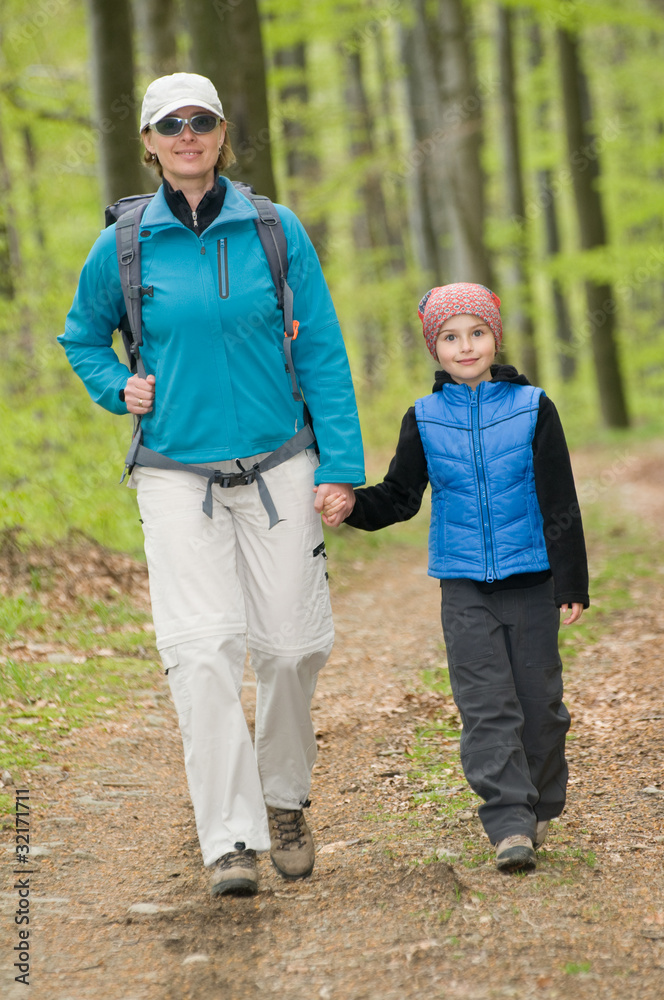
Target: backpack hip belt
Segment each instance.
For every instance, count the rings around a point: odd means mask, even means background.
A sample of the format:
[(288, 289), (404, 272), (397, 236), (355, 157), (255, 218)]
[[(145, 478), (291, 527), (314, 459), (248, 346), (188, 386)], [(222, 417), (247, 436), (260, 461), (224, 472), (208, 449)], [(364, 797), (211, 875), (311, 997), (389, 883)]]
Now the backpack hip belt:
[[(244, 469), (238, 459), (239, 472), (232, 473), (179, 462), (143, 446), (142, 441), (141, 416), (136, 417), (132, 442), (126, 457), (122, 481), (135, 465), (172, 470), (187, 471), (206, 478), (208, 482), (202, 509), (209, 518), (213, 516), (212, 485), (231, 488), (256, 482), (260, 496), (269, 518), (269, 529), (278, 523), (280, 519), (262, 474), (276, 467), (310, 446), (317, 447), (311, 417), (299, 387), (292, 359), (292, 343), (297, 337), (299, 324), (293, 317), (293, 293), (288, 283), (288, 247), (281, 220), (271, 200), (265, 196), (257, 195), (253, 188), (241, 182), (232, 183), (251, 202), (258, 212), (255, 227), (265, 254), (277, 295), (278, 305), (284, 317), (284, 353), (294, 401), (303, 403), (305, 424), (294, 436), (249, 469)], [(142, 344), (142, 296), (153, 295), (152, 285), (146, 288), (141, 285), (140, 246), (138, 232), (143, 213), (153, 195), (139, 195), (121, 199), (106, 209), (106, 225), (116, 222), (116, 245), (120, 277), (126, 312), (119, 325), (129, 362), (130, 370), (145, 379), (146, 375), (140, 352)]]
[[(295, 456), (315, 442), (312, 426), (308, 423), (282, 445), (259, 462), (246, 469), (236, 460), (240, 471), (234, 473), (179, 462), (145, 447), (139, 442), (132, 456), (132, 466), (141, 466), (190, 472), (207, 479), (207, 487), (202, 506), (203, 511), (209, 518), (213, 517), (212, 486), (217, 485), (224, 489), (244, 485), (249, 485), (256, 482), (260, 498), (268, 515), (270, 529), (280, 521), (275, 505), (264, 479), (263, 474)], [(129, 465), (129, 454), (127, 460)]]

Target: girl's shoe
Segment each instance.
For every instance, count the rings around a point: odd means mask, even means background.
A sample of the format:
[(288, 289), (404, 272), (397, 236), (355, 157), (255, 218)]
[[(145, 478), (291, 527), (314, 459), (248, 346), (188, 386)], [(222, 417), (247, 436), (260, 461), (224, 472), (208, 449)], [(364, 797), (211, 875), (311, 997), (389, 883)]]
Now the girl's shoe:
[(533, 843), (529, 837), (524, 835), (512, 835), (500, 841), (496, 846), (496, 866), (499, 870), (509, 872), (509, 871), (530, 869), (536, 867), (536, 856), (533, 847)]

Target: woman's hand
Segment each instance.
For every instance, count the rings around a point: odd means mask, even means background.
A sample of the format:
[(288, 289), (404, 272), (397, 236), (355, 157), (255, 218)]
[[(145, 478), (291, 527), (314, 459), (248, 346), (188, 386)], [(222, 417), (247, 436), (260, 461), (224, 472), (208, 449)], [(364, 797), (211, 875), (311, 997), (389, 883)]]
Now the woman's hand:
[(137, 375), (133, 375), (128, 379), (125, 389), (125, 402), (130, 413), (140, 416), (153, 410), (155, 387), (155, 375), (149, 374), (144, 380)]
[(315, 510), (323, 515), (323, 522), (330, 527), (338, 527), (351, 512), (355, 503), (354, 489), (348, 484), (331, 483), (333, 484), (321, 484), (313, 489), (316, 494)]

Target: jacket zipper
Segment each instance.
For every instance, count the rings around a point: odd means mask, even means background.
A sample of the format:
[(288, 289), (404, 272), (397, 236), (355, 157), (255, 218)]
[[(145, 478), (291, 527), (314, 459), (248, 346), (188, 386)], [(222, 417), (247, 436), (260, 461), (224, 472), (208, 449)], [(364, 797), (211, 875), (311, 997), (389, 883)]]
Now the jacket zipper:
[(222, 299), (228, 298), (229, 294), (228, 255), (227, 257), (227, 238), (222, 238), (217, 241), (218, 276), (219, 288), (219, 294)]
[(467, 389), (470, 393), (471, 419), (471, 429), (473, 453), (479, 488), (486, 568), (486, 582), (491, 583), (495, 581), (495, 560), (492, 537), (491, 522), (488, 499), (488, 488), (486, 478), (486, 473), (481, 441), (480, 428), (480, 404), (479, 395), (482, 387), (480, 383), (474, 391)]

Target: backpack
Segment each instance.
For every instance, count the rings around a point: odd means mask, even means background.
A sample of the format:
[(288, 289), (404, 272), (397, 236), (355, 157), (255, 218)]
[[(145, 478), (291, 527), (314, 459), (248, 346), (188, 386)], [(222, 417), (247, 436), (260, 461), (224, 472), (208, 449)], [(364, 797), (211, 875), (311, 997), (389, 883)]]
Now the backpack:
[[(116, 223), (116, 243), (120, 277), (126, 311), (118, 327), (122, 337), (131, 370), (145, 379), (145, 370), (140, 357), (142, 342), (142, 296), (153, 294), (152, 285), (145, 288), (140, 284), (141, 278), (140, 245), (138, 239), (141, 217), (155, 193), (123, 197), (105, 209), (105, 226)], [(271, 200), (265, 196), (257, 195), (253, 187), (238, 180), (232, 185), (253, 203), (260, 216), (255, 222), (256, 230), (266, 256), (277, 296), (278, 306), (284, 315), (286, 368), (290, 376), (293, 396), (296, 401), (302, 401), (292, 361), (292, 343), (297, 337), (299, 322), (293, 319), (293, 293), (287, 281), (288, 267), (288, 248), (282, 222)]]
[[(233, 186), (252, 202), (258, 213), (255, 226), (268, 263), (277, 296), (278, 306), (284, 317), (284, 353), (294, 401), (303, 403), (305, 425), (292, 438), (250, 469), (246, 469), (236, 460), (241, 472), (227, 473), (178, 462), (144, 447), (142, 443), (141, 416), (135, 417), (131, 446), (125, 460), (125, 469), (121, 482), (136, 464), (154, 467), (185, 470), (208, 478), (208, 487), (202, 507), (207, 516), (212, 517), (212, 483), (228, 488), (257, 482), (260, 495), (269, 516), (271, 529), (279, 519), (261, 473), (280, 464), (310, 445), (316, 446), (311, 418), (299, 388), (292, 359), (292, 343), (297, 337), (299, 324), (293, 317), (293, 293), (287, 281), (288, 265), (288, 248), (282, 222), (271, 200), (265, 196), (258, 195), (252, 187), (242, 182), (233, 182)], [(127, 354), (130, 370), (145, 379), (146, 373), (140, 353), (142, 343), (142, 297), (153, 295), (153, 286), (141, 286), (141, 268), (139, 235), (140, 223), (144, 212), (154, 193), (123, 197), (105, 209), (106, 227), (116, 222), (116, 243), (119, 273), (126, 311), (118, 326)]]

